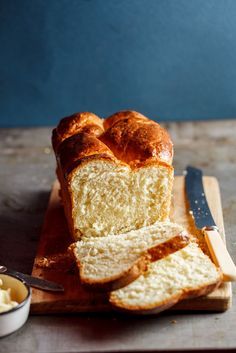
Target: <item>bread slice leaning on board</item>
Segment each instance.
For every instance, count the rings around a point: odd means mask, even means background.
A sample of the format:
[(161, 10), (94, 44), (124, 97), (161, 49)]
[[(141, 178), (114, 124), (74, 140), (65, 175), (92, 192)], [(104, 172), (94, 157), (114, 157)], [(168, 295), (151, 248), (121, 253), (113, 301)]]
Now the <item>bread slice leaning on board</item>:
[(85, 238), (73, 244), (69, 248), (78, 266), (81, 282), (90, 286), (109, 291), (118, 288), (122, 287), (133, 281), (145, 271), (149, 263), (162, 258), (186, 246), (189, 242), (190, 238), (186, 231), (179, 225), (169, 222), (158, 222), (156, 224), (123, 234), (115, 235), (109, 235), (105, 237), (89, 238)]
[(76, 241), (82, 237), (103, 236), (110, 234), (124, 233), (129, 231), (153, 224), (158, 221), (165, 221), (169, 216), (173, 178), (173, 169), (172, 165), (173, 147), (170, 137), (166, 130), (157, 123), (134, 111), (123, 111), (115, 114), (104, 120), (92, 113), (87, 112), (75, 114), (61, 120), (57, 127), (53, 131), (52, 142), (57, 162), (57, 173), (61, 188), (61, 194), (65, 212), (71, 234)]
[(184, 299), (205, 295), (216, 289), (221, 284), (223, 275), (220, 270), (212, 262), (208, 256), (203, 253), (196, 243), (192, 242), (182, 249), (160, 260), (149, 264), (146, 272), (126, 287), (119, 289), (110, 293), (109, 301), (115, 308), (120, 310), (139, 314), (152, 313), (158, 313), (169, 308), (178, 302)]

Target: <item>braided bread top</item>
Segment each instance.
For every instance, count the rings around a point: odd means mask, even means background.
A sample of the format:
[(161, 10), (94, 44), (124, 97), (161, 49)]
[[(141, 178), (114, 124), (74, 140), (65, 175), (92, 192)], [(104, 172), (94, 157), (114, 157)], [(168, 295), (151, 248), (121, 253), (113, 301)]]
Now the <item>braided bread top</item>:
[(134, 111), (122, 111), (112, 115), (104, 120), (92, 113), (88, 112), (77, 113), (63, 119), (59, 123), (52, 133), (52, 143), (57, 159), (60, 164), (65, 175), (67, 175), (77, 166), (85, 160), (92, 159), (108, 159), (118, 163), (129, 165), (133, 169), (142, 167), (151, 164), (164, 164), (171, 167), (173, 155), (173, 145), (170, 137), (167, 131), (156, 122), (151, 120), (139, 113)]

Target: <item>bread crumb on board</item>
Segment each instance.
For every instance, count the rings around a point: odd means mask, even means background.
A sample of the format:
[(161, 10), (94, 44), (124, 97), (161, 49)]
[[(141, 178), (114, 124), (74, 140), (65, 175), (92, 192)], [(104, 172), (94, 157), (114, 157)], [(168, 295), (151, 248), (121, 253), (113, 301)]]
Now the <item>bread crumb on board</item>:
[(60, 253), (52, 255), (40, 257), (36, 259), (35, 265), (37, 268), (48, 269), (57, 269), (57, 271), (64, 272), (74, 273), (75, 269), (75, 265), (73, 260), (70, 255), (71, 254), (65, 253)]

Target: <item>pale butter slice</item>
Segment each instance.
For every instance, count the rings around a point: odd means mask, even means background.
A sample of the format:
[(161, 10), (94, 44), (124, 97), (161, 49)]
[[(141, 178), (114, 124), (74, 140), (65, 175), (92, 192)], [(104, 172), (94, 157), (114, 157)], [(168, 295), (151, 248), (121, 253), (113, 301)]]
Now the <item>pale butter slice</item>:
[[(11, 297), (11, 290), (10, 288), (6, 290), (0, 288), (0, 309), (0, 313), (7, 311), (8, 311), (18, 305), (18, 302), (12, 300)], [(3, 283), (1, 279), (0, 280), (0, 287), (4, 284)]]

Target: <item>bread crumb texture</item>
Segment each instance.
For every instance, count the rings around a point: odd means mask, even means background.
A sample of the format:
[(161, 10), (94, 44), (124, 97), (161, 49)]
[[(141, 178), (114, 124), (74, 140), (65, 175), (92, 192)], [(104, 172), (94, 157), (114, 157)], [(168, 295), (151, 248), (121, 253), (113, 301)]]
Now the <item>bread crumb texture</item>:
[(79, 229), (83, 236), (102, 236), (110, 234), (123, 233), (132, 229), (136, 229), (167, 219), (169, 214), (170, 202), (170, 191), (172, 184), (172, 177), (169, 176), (169, 171), (164, 167), (144, 167), (134, 172), (127, 166), (118, 166), (112, 163), (101, 161), (94, 161), (81, 168), (74, 172), (70, 185), (73, 208), (72, 215), (74, 222), (75, 229)]
[(149, 264), (147, 271), (132, 283), (121, 289), (112, 292), (110, 296), (110, 302), (115, 306), (129, 310), (149, 310), (164, 305), (172, 300), (174, 304), (186, 294), (199, 289), (199, 295), (201, 288), (209, 286), (221, 280), (221, 272), (217, 269), (208, 256), (203, 253), (196, 243), (190, 243), (188, 246), (158, 261)]
[(112, 278), (117, 278), (129, 270), (139, 258), (151, 248), (153, 248), (172, 240), (177, 235), (182, 234), (184, 240), (182, 244), (178, 239), (179, 248), (187, 244), (188, 240), (188, 236), (180, 225), (169, 222), (157, 222), (156, 224), (123, 234), (115, 235), (110, 235), (106, 237), (86, 238), (75, 243), (73, 251), (77, 262), (79, 263), (81, 279), (87, 282), (106, 281)]

